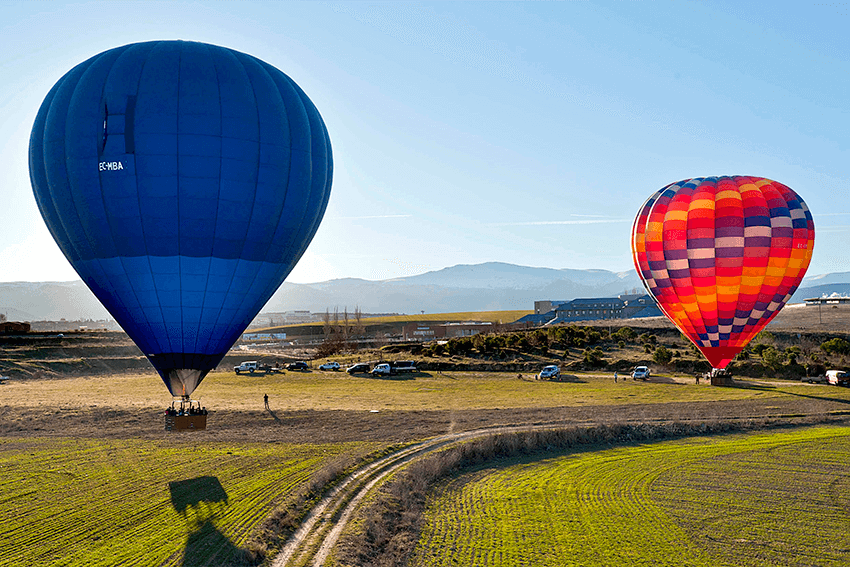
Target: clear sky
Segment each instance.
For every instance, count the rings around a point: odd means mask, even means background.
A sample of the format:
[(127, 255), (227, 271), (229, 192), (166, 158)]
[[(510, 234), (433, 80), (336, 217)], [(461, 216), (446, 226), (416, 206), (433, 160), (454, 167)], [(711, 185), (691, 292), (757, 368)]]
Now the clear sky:
[(332, 141), (335, 164), (333, 190), (327, 213), (315, 239), (288, 281), (303, 283), (346, 277), (381, 279), (410, 275), (454, 265), (496, 261), (555, 268), (633, 269), (628, 235), (633, 217), (647, 196), (666, 184), (689, 177), (740, 174), (774, 178), (799, 192), (814, 214), (817, 237), (810, 275), (850, 269), (850, 4), (829, 2), (732, 2), (453, 2), (449, 3), (355, 2), (0, 2), (0, 281), (58, 281), (79, 279), (54, 244), (38, 212), (29, 183), (26, 148), (35, 113), (49, 89), (68, 69), (97, 53), (123, 44), (158, 39), (185, 39), (222, 45), (257, 56), (291, 76), (311, 98), (325, 119)]

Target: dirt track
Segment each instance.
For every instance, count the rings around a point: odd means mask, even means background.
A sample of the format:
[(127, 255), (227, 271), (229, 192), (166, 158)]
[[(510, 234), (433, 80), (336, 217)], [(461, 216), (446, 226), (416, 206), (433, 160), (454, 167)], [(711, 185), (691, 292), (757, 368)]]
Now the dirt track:
[(160, 408), (129, 408), (87, 407), (66, 409), (20, 406), (0, 406), (0, 435), (23, 436), (70, 436), (85, 437), (185, 439), (189, 442), (197, 442), (200, 435), (204, 440), (228, 442), (330, 443), (348, 441), (412, 442), (438, 435), (490, 427), (543, 424), (612, 423), (637, 420), (690, 420), (752, 418), (788, 415), (821, 415), (850, 412), (850, 400), (845, 396), (824, 394), (823, 389), (798, 383), (794, 394), (736, 401), (582, 406), (538, 408), (512, 408), (477, 410), (406, 411), (396, 410), (378, 412), (337, 410), (251, 411), (218, 410), (209, 415), (207, 431), (178, 434), (164, 432), (164, 417)]

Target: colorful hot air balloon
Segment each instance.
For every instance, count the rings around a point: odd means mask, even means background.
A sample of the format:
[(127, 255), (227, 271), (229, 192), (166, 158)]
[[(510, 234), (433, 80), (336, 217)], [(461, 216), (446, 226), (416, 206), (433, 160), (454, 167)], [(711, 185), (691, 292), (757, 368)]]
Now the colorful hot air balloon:
[(152, 362), (173, 396), (188, 396), (216, 365), (297, 263), (319, 226), (330, 195), (332, 171), (331, 145), (324, 123), (312, 102), (287, 75), (257, 58), (226, 48), (194, 42), (157, 41), (127, 45), (106, 51), (72, 68), (49, 92), (36, 117), (30, 140), (30, 176), (38, 206), (53, 237), (78, 274)]
[(814, 246), (814, 223), (807, 205), (794, 191), (780, 183), (759, 177), (734, 176), (695, 178), (673, 183), (659, 190), (644, 203), (635, 220), (632, 233), (632, 249), (635, 266), (647, 289), (667, 316), (699, 349), (714, 368), (724, 368), (779, 311), (795, 292), (808, 267)]

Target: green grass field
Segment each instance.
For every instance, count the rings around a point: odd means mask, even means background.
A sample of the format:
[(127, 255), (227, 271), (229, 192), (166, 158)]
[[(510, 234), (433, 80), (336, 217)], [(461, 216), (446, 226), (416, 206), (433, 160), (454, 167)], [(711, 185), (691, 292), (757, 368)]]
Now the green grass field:
[(229, 445), (208, 443), (198, 446), (168, 442), (128, 440), (0, 438), (0, 566), (48, 565), (77, 566), (227, 565), (245, 555), (246, 542), (270, 513), (323, 466), (342, 455), (365, 455), (375, 448), (375, 444), (301, 445)]
[(688, 566), (847, 565), (850, 561), (850, 429), (821, 427), (781, 432), (690, 439), (576, 453), (554, 458), (477, 471), (451, 481), (431, 502), (425, 526), (411, 565), (418, 567), (452, 565), (477, 566), (572, 566), (605, 565)]

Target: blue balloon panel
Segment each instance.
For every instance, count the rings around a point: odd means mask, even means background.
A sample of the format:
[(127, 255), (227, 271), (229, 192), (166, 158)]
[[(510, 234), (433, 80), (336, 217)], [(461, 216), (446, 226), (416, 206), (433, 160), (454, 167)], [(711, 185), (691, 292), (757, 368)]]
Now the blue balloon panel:
[(264, 61), (230, 49), (196, 42), (159, 41), (133, 44), (106, 51), (71, 69), (49, 92), (36, 117), (30, 140), (30, 175), (38, 207), (59, 246), (83, 280), (153, 363), (173, 395), (188, 395), (218, 363), (297, 263), (317, 230), (329, 199), (332, 175), (331, 145), (325, 125), (312, 102), (290, 78)]

